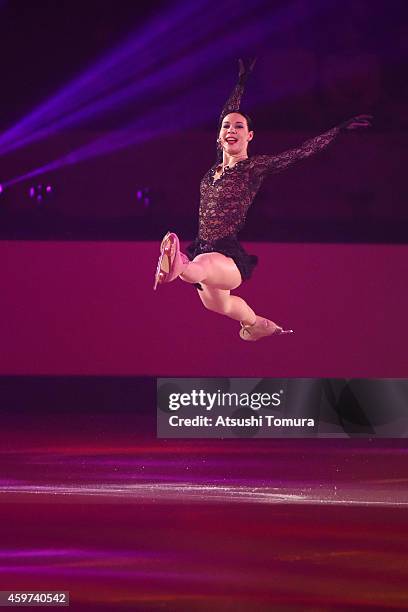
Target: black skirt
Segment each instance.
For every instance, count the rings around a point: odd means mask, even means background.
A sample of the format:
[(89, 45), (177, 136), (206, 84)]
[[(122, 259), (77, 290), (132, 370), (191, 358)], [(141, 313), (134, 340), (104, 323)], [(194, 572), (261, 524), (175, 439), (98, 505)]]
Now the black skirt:
[[(212, 242), (208, 242), (197, 238), (187, 246), (186, 253), (191, 262), (197, 255), (204, 253), (215, 252), (220, 253), (232, 258), (240, 272), (242, 280), (247, 280), (251, 277), (252, 273), (258, 262), (258, 256), (248, 254), (239, 242), (235, 237), (226, 237)], [(202, 290), (200, 283), (193, 284), (199, 289)]]

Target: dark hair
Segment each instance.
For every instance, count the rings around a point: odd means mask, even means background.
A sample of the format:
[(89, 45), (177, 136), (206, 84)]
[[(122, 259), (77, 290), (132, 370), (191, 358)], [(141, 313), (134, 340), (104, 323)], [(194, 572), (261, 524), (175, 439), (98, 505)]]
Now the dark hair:
[(225, 112), (221, 117), (218, 127), (218, 132), (219, 132), (222, 126), (222, 124), (226, 116), (230, 114), (235, 113), (239, 114), (245, 118), (247, 123), (248, 128), (249, 132), (254, 130), (253, 122), (250, 116), (245, 113), (244, 113), (239, 110), (230, 110), (232, 111)]

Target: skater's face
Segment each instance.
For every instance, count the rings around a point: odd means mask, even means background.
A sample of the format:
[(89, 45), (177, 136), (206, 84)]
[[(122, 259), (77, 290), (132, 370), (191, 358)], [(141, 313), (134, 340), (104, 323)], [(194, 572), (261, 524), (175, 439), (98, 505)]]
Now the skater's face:
[(248, 144), (252, 139), (255, 132), (249, 131), (247, 122), (245, 117), (239, 113), (230, 113), (223, 118), (219, 134), (219, 142), (223, 150), (231, 155), (246, 155)]

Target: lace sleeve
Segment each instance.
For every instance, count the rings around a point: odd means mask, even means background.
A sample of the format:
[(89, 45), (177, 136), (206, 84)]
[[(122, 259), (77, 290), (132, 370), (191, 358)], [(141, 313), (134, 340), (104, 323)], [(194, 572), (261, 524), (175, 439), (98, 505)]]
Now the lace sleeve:
[[(219, 131), (223, 117), (227, 114), (234, 111), (238, 111), (240, 107), (240, 104), (244, 89), (244, 85), (246, 81), (246, 75), (241, 76), (238, 81), (238, 82), (231, 93), (224, 105), (221, 112), (219, 119), (218, 132)], [(216, 163), (220, 163), (222, 160), (222, 149), (217, 142), (216, 155)], [(217, 131), (217, 139), (218, 137), (218, 133)]]
[(222, 118), (227, 114), (234, 111), (238, 111), (240, 108), (241, 99), (244, 91), (245, 78), (240, 78), (223, 107), (219, 118), (219, 122), (221, 122)]
[(257, 155), (251, 158), (252, 162), (251, 167), (258, 175), (263, 175), (269, 173), (278, 173), (284, 171), (297, 162), (301, 160), (309, 157), (327, 148), (337, 137), (341, 130), (341, 126), (337, 126), (323, 134), (308, 140), (298, 147), (284, 152), (277, 155)]

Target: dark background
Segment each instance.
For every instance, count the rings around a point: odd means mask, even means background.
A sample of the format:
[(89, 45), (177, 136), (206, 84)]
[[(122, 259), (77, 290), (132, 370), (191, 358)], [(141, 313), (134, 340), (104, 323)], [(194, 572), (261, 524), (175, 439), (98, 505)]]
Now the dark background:
[[(243, 240), (406, 243), (407, 193), (403, 162), (407, 141), (407, 25), (403, 0), (370, 2), (366, 0), (322, 2), (256, 2), (249, 16), (239, 19), (244, 3), (224, 1), (225, 15), (212, 23), (214, 3), (208, 2), (202, 17), (215, 28), (214, 42), (228, 36), (233, 28), (238, 38), (220, 57), (211, 57), (211, 37), (207, 42), (209, 50), (206, 62), (198, 63), (194, 75), (177, 76), (171, 89), (159, 88), (154, 99), (129, 102), (37, 142), (2, 156), (0, 182), (5, 182), (56, 159), (103, 134), (128, 126), (154, 104), (158, 104), (158, 122), (168, 103), (180, 98), (180, 112), (171, 117), (171, 130), (139, 145), (133, 145), (11, 186), (1, 196), (0, 218), (1, 238), (155, 240), (171, 226), (187, 240), (196, 233), (199, 180), (214, 160), (214, 132), (220, 108), (235, 83), (238, 57), (259, 57), (242, 106), (255, 119), (255, 139), (251, 153), (275, 153), (296, 145), (357, 113), (370, 112), (375, 118), (371, 132), (346, 134), (326, 153), (266, 182), (250, 212)], [(139, 35), (150, 21), (179, 5), (169, 2), (63, 2), (7, 0), (0, 3), (0, 53), (2, 85), (0, 127), (5, 131), (89, 68), (126, 38)], [(29, 187), (39, 182), (53, 185), (53, 198), (38, 205), (27, 197)], [(181, 55), (173, 52), (172, 42), (166, 42), (169, 62), (193, 57), (198, 48), (193, 39)], [(187, 93), (201, 87), (204, 92), (201, 103), (185, 112), (182, 102)], [(269, 38), (258, 36), (266, 23), (282, 13), (286, 15)], [(129, 65), (129, 83), (140, 68), (141, 54), (134, 54)], [(135, 195), (142, 186), (150, 189), (150, 205), (146, 208)], [(251, 36), (239, 32), (249, 22), (253, 27)], [(155, 69), (166, 65), (166, 60), (152, 58)], [(181, 115), (191, 124), (185, 129)]]

